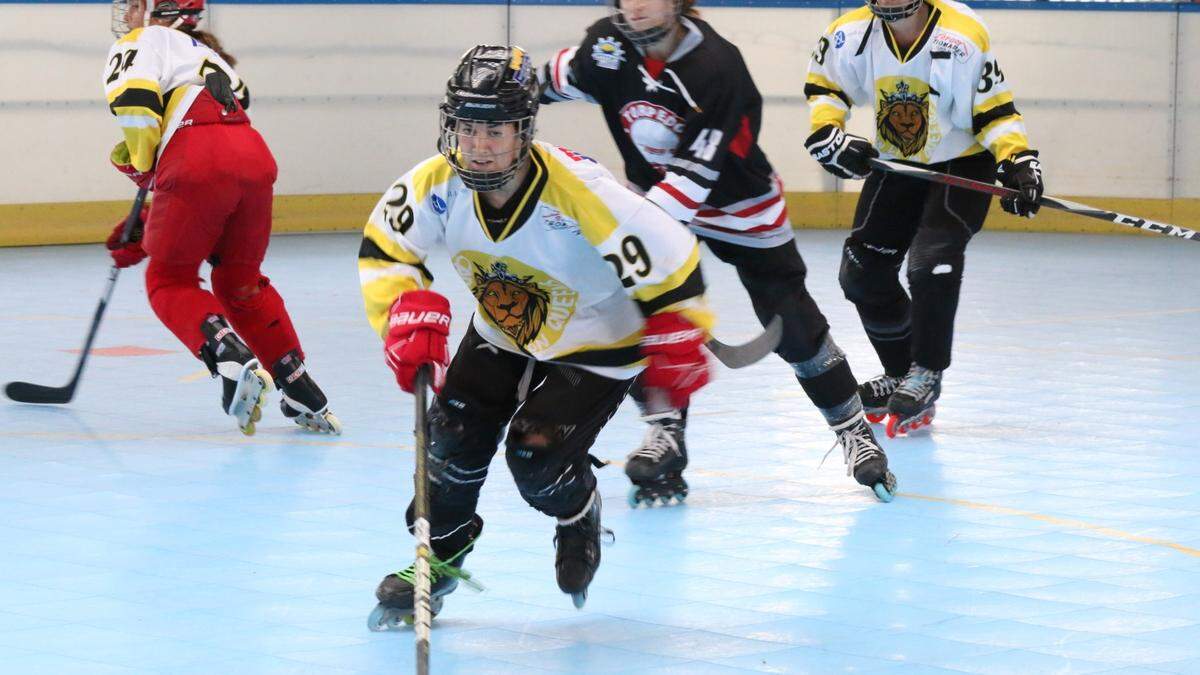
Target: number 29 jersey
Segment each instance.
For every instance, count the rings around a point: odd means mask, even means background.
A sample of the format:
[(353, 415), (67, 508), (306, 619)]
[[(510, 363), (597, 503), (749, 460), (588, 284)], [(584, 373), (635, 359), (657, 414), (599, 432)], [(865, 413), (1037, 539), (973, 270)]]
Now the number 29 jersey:
[(1030, 148), (1023, 120), (1017, 110), (1005, 76), (991, 50), (991, 40), (985, 24), (970, 8), (953, 0), (926, 0), (930, 15), (917, 40), (907, 49), (900, 49), (888, 27), (865, 6), (842, 15), (829, 26), (813, 51), (804, 91), (810, 105), (810, 119), (813, 131), (830, 123), (842, 127), (853, 105), (872, 106), (877, 134), (875, 144), (882, 156), (929, 165), (989, 150), (998, 162)]
[(587, 157), (537, 141), (530, 152), (532, 178), (525, 190), (512, 197), (517, 206), (505, 222), (498, 224), (484, 217), (478, 194), (468, 189), (441, 154), (426, 160), (400, 178), (381, 198), (366, 223), (358, 265), (368, 320), (380, 335), (386, 334), (389, 308), (402, 292), (429, 286), (434, 279), (423, 263), (433, 246), (444, 241), (454, 269), (478, 302), (472, 325), (490, 345), (541, 360), (572, 364), (609, 378), (628, 379), (641, 369), (639, 345), (646, 316), (665, 311), (679, 311), (700, 328), (710, 330), (714, 320), (704, 301), (698, 242), (690, 232), (656, 206), (621, 185), (604, 167)]

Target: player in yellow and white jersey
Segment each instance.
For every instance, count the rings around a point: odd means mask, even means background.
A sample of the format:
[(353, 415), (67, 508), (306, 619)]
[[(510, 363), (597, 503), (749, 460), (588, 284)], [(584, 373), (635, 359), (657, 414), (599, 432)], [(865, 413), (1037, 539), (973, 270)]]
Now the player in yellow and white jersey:
[[(997, 178), (1020, 196), (1001, 200), (1005, 211), (1032, 218), (1044, 187), (1037, 151), (1032, 149), (1004, 73), (995, 57), (987, 28), (970, 8), (953, 0), (868, 0), (868, 5), (842, 15), (826, 29), (813, 53), (804, 90), (810, 105), (811, 134), (805, 145), (821, 165), (839, 178), (866, 178), (842, 259), (840, 282), (847, 298), (855, 304), (886, 373), (859, 385), (863, 404), (873, 422), (887, 416), (889, 437), (931, 423), (944, 372), (950, 363), (954, 319), (962, 280), (965, 249), (970, 238), (983, 227), (991, 196), (871, 170), (867, 159), (877, 155), (991, 183)], [(877, 132), (875, 142), (844, 132), (845, 119), (854, 105), (871, 107)], [(897, 277), (907, 252), (910, 298)]]
[[(714, 320), (704, 301), (697, 238), (663, 211), (621, 185), (605, 168), (585, 156), (533, 140), (539, 83), (526, 54), (517, 47), (479, 46), (467, 51), (449, 81), (441, 110), (440, 153), (409, 171), (389, 189), (369, 217), (358, 259), (367, 318), (385, 341), (385, 354), (401, 388), (411, 392), (418, 367), (433, 366), (438, 393), (430, 411), (430, 524), (435, 562), (434, 605), (456, 585), (463, 559), (483, 528), (476, 511), (478, 495), (506, 425), (506, 459), (522, 496), (534, 508), (557, 519), (557, 584), (581, 605), (600, 558), (600, 499), (588, 452), (598, 433), (625, 397), (633, 377), (645, 368), (645, 380), (678, 407), (708, 379), (708, 364), (700, 349)], [(436, 243), (444, 243), (457, 273), (479, 302), (469, 330), (446, 371), (449, 303), (429, 287), (433, 280), (423, 261)], [(412, 611), (412, 569), (385, 577), (376, 593), (381, 604), (371, 621), (379, 628)]]
[[(281, 295), (261, 270), (271, 234), (273, 191), (278, 169), (270, 150), (248, 117), (249, 91), (232, 66), (236, 63), (211, 34), (198, 28), (205, 0), (113, 0), (113, 30), (118, 38), (109, 50), (102, 76), (106, 99), (123, 136), (109, 157), (116, 168), (154, 196), (141, 213), (140, 225), (124, 239), (124, 218), (106, 242), (117, 267), (129, 267), (149, 257), (146, 273), (147, 298), (158, 319), (222, 382), (222, 410), (235, 418), (243, 433), (253, 434), (267, 393), (274, 383), (282, 392), (281, 412), (301, 427), (317, 432), (340, 433), (341, 425), (304, 363), (304, 351)], [(200, 270), (205, 260), (211, 264), (211, 291), (201, 287)]]

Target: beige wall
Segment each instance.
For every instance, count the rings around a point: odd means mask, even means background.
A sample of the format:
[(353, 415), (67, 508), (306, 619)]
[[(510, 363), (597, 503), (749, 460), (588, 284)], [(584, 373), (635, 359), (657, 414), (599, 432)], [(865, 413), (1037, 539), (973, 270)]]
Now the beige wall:
[[(279, 194), (378, 192), (411, 165), (434, 152), (437, 101), (444, 81), (461, 51), (476, 42), (505, 42), (507, 29), (504, 6), (340, 5), (218, 6), (212, 9), (210, 26), (242, 62), (239, 70), (253, 91), (252, 116), (280, 161)], [(1200, 13), (991, 10), (983, 13), (1036, 145), (1042, 149), (1050, 191), (1061, 194), (1158, 198), (1200, 196), (1200, 55)], [(107, 154), (119, 134), (102, 101), (100, 74), (111, 38), (107, 5), (4, 5), (0, 5), (0, 138), (8, 179), (0, 183), (0, 203), (57, 202), (127, 198), (131, 185), (107, 166)], [(767, 101), (761, 141), (791, 191), (846, 190), (820, 171), (803, 150), (807, 112), (801, 92), (808, 55), (820, 31), (834, 16), (834, 10), (711, 8), (703, 15), (741, 48)], [(605, 14), (602, 7), (512, 7), (512, 38), (542, 60), (556, 47), (577, 43), (586, 25)], [(619, 160), (596, 109), (577, 102), (547, 107), (539, 120), (543, 139), (581, 149), (619, 170)], [(858, 115), (851, 127), (869, 135), (869, 115)], [(1181, 68), (1175, 73), (1177, 44)]]

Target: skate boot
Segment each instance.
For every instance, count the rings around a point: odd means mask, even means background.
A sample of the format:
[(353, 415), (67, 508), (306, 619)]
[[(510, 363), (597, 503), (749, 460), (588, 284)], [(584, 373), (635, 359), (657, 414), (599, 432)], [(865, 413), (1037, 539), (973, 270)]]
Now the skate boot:
[(932, 370), (913, 364), (900, 385), (888, 400), (888, 409), (889, 413), (886, 430), (889, 439), (931, 424), (936, 412), (935, 402), (940, 395), (942, 372)]
[(891, 502), (894, 497), (896, 489), (896, 478), (888, 469), (887, 457), (877, 441), (863, 413), (859, 412), (848, 419), (831, 427), (838, 437), (833, 448), (841, 444), (848, 477), (853, 476), (857, 482), (872, 489), (877, 497), (884, 502)]
[(601, 498), (598, 491), (593, 491), (591, 500), (581, 513), (568, 519), (559, 519), (554, 540), (556, 548), (556, 578), (560, 589), (571, 596), (574, 605), (578, 610), (583, 607), (587, 598), (587, 589), (599, 565), (601, 556), (600, 547), (602, 537), (612, 537), (612, 531), (601, 526)]
[(688, 486), (681, 473), (688, 464), (684, 434), (685, 424), (680, 413), (676, 411), (649, 424), (641, 446), (627, 457), (625, 472), (633, 484), (628, 494), (628, 503), (633, 509), (643, 504), (651, 508), (657, 502), (667, 506), (674, 499), (680, 504), (687, 498)]
[[(375, 593), (378, 603), (367, 619), (368, 629), (376, 632), (399, 629), (401, 624), (412, 625), (415, 619), (415, 596), (416, 566), (415, 562), (403, 570), (387, 575), (379, 584)], [(431, 588), (430, 597), (431, 616), (437, 616), (443, 605), (443, 598), (455, 590), (460, 581), (475, 591), (483, 590), (482, 585), (473, 580), (470, 573), (462, 569), (463, 561), (477, 540), (483, 521), (476, 516), (475, 535), (465, 546), (443, 558), (439, 557), (436, 548), (430, 557)]]
[(882, 374), (864, 382), (858, 386), (858, 391), (867, 420), (872, 424), (884, 421), (888, 414), (888, 399), (900, 384), (903, 379)]
[(283, 395), (279, 405), (284, 415), (306, 430), (322, 433), (340, 434), (342, 429), (340, 421), (328, 408), (327, 398), (308, 373), (305, 365), (298, 354), (294, 351), (283, 356), (274, 366), (273, 371), (276, 383)]
[(222, 410), (236, 419), (238, 426), (245, 435), (254, 435), (255, 425), (261, 418), (261, 409), (267, 394), (273, 387), (272, 377), (262, 368), (252, 352), (220, 316), (210, 314), (202, 323), (201, 330), (207, 339), (198, 354), (208, 367), (214, 378), (219, 377), (222, 383)]

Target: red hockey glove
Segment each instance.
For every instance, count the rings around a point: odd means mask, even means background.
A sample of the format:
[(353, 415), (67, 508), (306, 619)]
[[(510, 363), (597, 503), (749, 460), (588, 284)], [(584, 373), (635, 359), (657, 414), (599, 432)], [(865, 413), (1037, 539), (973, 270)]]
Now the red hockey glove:
[(144, 205), (132, 230), (128, 241), (122, 242), (121, 240), (126, 222), (124, 218), (118, 221), (105, 243), (115, 264), (119, 268), (126, 268), (136, 265), (146, 258), (147, 254), (141, 244), (145, 224), (149, 215), (150, 205)]
[(669, 397), (672, 407), (681, 408), (686, 406), (691, 395), (709, 381), (709, 365), (701, 348), (705, 341), (705, 333), (681, 314), (674, 312), (666, 312), (650, 316), (646, 321), (640, 349), (649, 362), (642, 375), (642, 383), (645, 388), (663, 390)]
[(128, 177), (140, 188), (153, 189), (154, 171), (144, 172), (139, 171), (133, 166), (129, 149), (125, 141), (121, 141), (114, 148), (110, 156), (110, 161), (117, 170)]
[(447, 343), (451, 316), (449, 304), (445, 297), (434, 291), (417, 290), (403, 293), (389, 310), (389, 327), (385, 342), (385, 357), (390, 368), (394, 371), (398, 385), (406, 392), (413, 393), (417, 370), (426, 363), (432, 367), (434, 391), (440, 391), (445, 379), (445, 374), (449, 361)]

